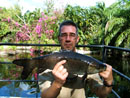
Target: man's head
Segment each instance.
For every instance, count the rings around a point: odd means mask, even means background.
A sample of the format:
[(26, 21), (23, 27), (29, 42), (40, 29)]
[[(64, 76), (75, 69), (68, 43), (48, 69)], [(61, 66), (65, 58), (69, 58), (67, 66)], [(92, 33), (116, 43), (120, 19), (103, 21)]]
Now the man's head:
[(70, 50), (75, 51), (75, 47), (79, 40), (78, 31), (78, 29), (76, 25), (73, 21), (68, 20), (63, 22), (62, 22), (59, 29), (59, 38), (58, 36), (59, 40), (59, 41), (61, 45), (61, 49), (68, 50)]

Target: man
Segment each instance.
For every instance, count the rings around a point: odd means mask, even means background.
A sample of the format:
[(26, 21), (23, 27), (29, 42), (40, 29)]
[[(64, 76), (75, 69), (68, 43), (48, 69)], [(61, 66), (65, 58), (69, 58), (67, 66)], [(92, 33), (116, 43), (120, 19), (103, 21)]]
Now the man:
[[(85, 89), (85, 82), (82, 82), (83, 78), (79, 76), (77, 77), (72, 76), (72, 82), (70, 78), (70, 83), (68, 80), (67, 82), (68, 73), (66, 68), (64, 68), (63, 64), (67, 63), (65, 62), (67, 61), (63, 60), (59, 62), (54, 66), (54, 67), (51, 74), (51, 71), (47, 71), (42, 74), (48, 77), (50, 77), (50, 81), (44, 81), (44, 83), (40, 86), (42, 90), (42, 92), (41, 97), (44, 98), (86, 98)], [(86, 84), (90, 85), (89, 87), (91, 88), (92, 92), (95, 92), (97, 96), (101, 97), (102, 98), (106, 97), (111, 91), (112, 89), (111, 85), (112, 85), (113, 78), (112, 73), (112, 67), (109, 65), (105, 65), (107, 66), (106, 71), (101, 72), (101, 73), (90, 76), (87, 76), (90, 78), (86, 80), (89, 82)], [(61, 23), (59, 30), (59, 36), (58, 38), (61, 45), (61, 49), (64, 50), (71, 50), (75, 52), (76, 52), (76, 48), (75, 47), (79, 40), (78, 31), (76, 24), (71, 21), (67, 20), (69, 21), (63, 21), (65, 22)], [(101, 81), (100, 78), (101, 77), (103, 78), (103, 82), (98, 82)], [(101, 85), (96, 85), (99, 84)]]

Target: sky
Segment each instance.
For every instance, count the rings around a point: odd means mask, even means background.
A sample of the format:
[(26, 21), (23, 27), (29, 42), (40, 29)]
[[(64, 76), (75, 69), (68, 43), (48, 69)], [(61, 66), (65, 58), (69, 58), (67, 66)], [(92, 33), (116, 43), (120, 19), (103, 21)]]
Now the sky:
[[(27, 11), (28, 10), (32, 11), (36, 9), (34, 8), (39, 8), (43, 9), (44, 8), (44, 4), (46, 0), (0, 0), (0, 7), (7, 7), (5, 8), (13, 7), (14, 4), (19, 4), (22, 9), (22, 11), (23, 13)], [(96, 4), (96, 2), (103, 2), (101, 1), (105, 2), (106, 7), (110, 6), (111, 4), (119, 0), (53, 0), (54, 2), (54, 7), (57, 8), (61, 9), (62, 8), (66, 6), (66, 4), (69, 4), (73, 6), (76, 5), (78, 5), (82, 7), (86, 7), (95, 6)]]

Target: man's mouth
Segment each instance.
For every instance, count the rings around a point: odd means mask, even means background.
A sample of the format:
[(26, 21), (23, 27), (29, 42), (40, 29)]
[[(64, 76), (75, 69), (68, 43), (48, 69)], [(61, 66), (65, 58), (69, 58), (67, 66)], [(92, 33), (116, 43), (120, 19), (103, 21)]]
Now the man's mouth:
[(70, 44), (65, 44), (66, 47), (72, 47), (72, 45)]

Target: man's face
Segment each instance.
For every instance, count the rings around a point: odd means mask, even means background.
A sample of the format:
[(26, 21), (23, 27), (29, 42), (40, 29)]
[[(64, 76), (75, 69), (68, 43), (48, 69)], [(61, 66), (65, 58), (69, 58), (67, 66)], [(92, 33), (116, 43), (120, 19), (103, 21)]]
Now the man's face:
[(59, 38), (59, 41), (61, 45), (61, 49), (70, 50), (75, 51), (75, 45), (78, 43), (79, 39), (78, 35), (76, 33), (76, 28), (74, 26), (70, 25), (64, 25), (66, 26), (62, 26), (61, 31)]

